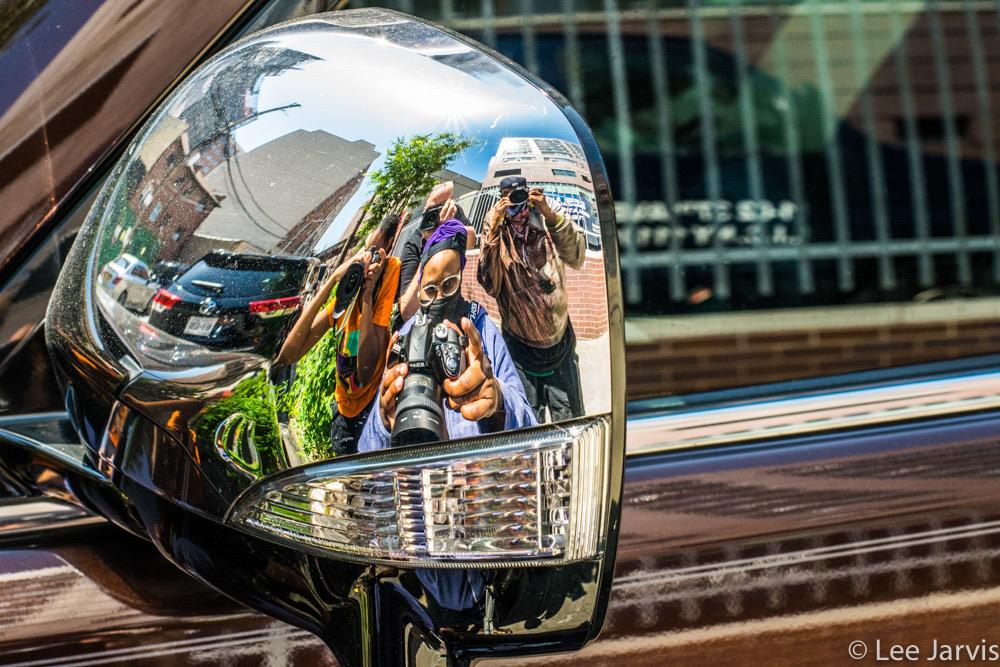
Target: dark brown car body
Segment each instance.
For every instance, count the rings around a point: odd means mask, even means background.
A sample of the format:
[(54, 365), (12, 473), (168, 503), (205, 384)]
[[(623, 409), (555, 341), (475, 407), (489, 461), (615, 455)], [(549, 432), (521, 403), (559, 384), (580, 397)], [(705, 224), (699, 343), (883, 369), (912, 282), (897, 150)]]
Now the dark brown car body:
[[(835, 390), (816, 388), (778, 399), (780, 389), (733, 413), (712, 413), (692, 403), (681, 412), (697, 426), (678, 422), (677, 410), (656, 400), (632, 403), (626, 487), (615, 582), (602, 637), (579, 654), (545, 658), (546, 664), (719, 664), (841, 664), (852, 641), (929, 644), (931, 636), (955, 643), (994, 642), (988, 620), (998, 608), (1000, 463), (996, 453), (1000, 419), (991, 400), (1000, 381), (974, 363), (961, 370), (934, 370), (896, 383), (849, 377)], [(19, 416), (60, 411), (40, 332), (48, 291), (93, 185), (145, 115), (185, 72), (238, 31), (267, 3), (122, 1), (91, 4), (88, 26), (49, 54), (52, 63), (12, 82), (11, 104), (0, 110), (0, 388), (5, 433), (22, 432)], [(150, 545), (54, 499), (23, 498), (14, 481), (0, 481), (0, 616), (0, 664), (333, 664), (333, 658), (323, 643), (308, 633), (247, 610), (174, 569)], [(12, 9), (0, 49), (23, 48), (32, 20), (44, 27), (41, 1)]]

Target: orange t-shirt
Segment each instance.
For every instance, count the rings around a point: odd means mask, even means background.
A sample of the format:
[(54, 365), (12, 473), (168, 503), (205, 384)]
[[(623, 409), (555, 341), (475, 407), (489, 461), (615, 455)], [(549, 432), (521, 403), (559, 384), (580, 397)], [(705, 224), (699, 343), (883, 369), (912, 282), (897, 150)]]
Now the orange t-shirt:
[[(337, 350), (337, 367), (335, 395), (339, 413), (348, 418), (357, 416), (373, 399), (379, 387), (386, 359), (385, 350), (380, 351), (377, 366), (367, 384), (359, 384), (357, 376), (357, 360), (360, 347), (361, 299), (360, 293), (353, 306), (335, 321), (332, 316), (332, 301), (327, 310), (327, 315), (335, 330), (343, 329)], [(375, 300), (372, 320), (376, 327), (389, 328), (398, 287), (400, 272), (400, 260), (396, 257), (388, 257)]]

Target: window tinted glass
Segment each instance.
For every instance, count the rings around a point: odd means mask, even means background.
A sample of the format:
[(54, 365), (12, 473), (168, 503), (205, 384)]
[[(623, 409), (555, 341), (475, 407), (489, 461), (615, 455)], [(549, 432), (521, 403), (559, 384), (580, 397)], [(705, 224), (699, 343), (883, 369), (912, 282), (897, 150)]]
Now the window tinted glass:
[(650, 3), (618, 1), (506, 2), (463, 3), (415, 0), (388, 4), (439, 21), (492, 45), (562, 90), (585, 116), (597, 135), (615, 189), (627, 313), (630, 397), (679, 394), (987, 354), (999, 350), (1000, 209), (994, 112), (1000, 105), (994, 82), (1000, 73), (997, 5), (949, 0), (929, 4), (895, 1), (755, 2)]
[(274, 297), (296, 294), (301, 286), (305, 276), (306, 263), (280, 263), (272, 261), (255, 261), (246, 257), (233, 259), (227, 258), (213, 258), (200, 260), (178, 278), (178, 282), (186, 289), (201, 294), (210, 294), (229, 298), (238, 297)]

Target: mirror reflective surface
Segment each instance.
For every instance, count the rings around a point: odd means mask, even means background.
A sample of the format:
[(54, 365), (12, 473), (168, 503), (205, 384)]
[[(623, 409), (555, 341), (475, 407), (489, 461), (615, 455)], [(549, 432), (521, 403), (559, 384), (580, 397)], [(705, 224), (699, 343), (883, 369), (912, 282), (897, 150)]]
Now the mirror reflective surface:
[(252, 35), (196, 71), (162, 106), (135, 140), (90, 216), (97, 233), (89, 270), (95, 307), (123, 341), (134, 368), (123, 398), (186, 446), (225, 500), (268, 473), (357, 452), (480, 436), (611, 413), (611, 382), (606, 275), (593, 174), (575, 130), (551, 96), (487, 55), (437, 29), (397, 14), (366, 11), (321, 15)]
[(66, 262), (47, 311), (46, 340), (69, 413), (105, 515), (152, 540), (172, 562), (241, 602), (321, 635), (346, 664), (394, 664), (411, 648), (425, 648), (457, 665), (478, 654), (509, 655), (576, 649), (600, 631), (609, 592), (618, 530), (624, 448), (623, 326), (611, 195), (596, 144), (579, 115), (558, 94), (498, 56), (428, 24), (390, 11), (364, 10), (319, 15), (254, 33), (198, 67), (151, 116), (106, 180)]

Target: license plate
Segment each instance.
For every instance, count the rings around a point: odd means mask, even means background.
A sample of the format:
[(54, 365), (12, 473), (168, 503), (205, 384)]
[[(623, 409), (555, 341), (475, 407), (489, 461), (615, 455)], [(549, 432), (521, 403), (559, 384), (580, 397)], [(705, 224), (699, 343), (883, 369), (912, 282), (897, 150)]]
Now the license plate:
[(209, 336), (218, 321), (218, 317), (191, 317), (185, 326), (184, 333), (186, 334), (202, 336)]

